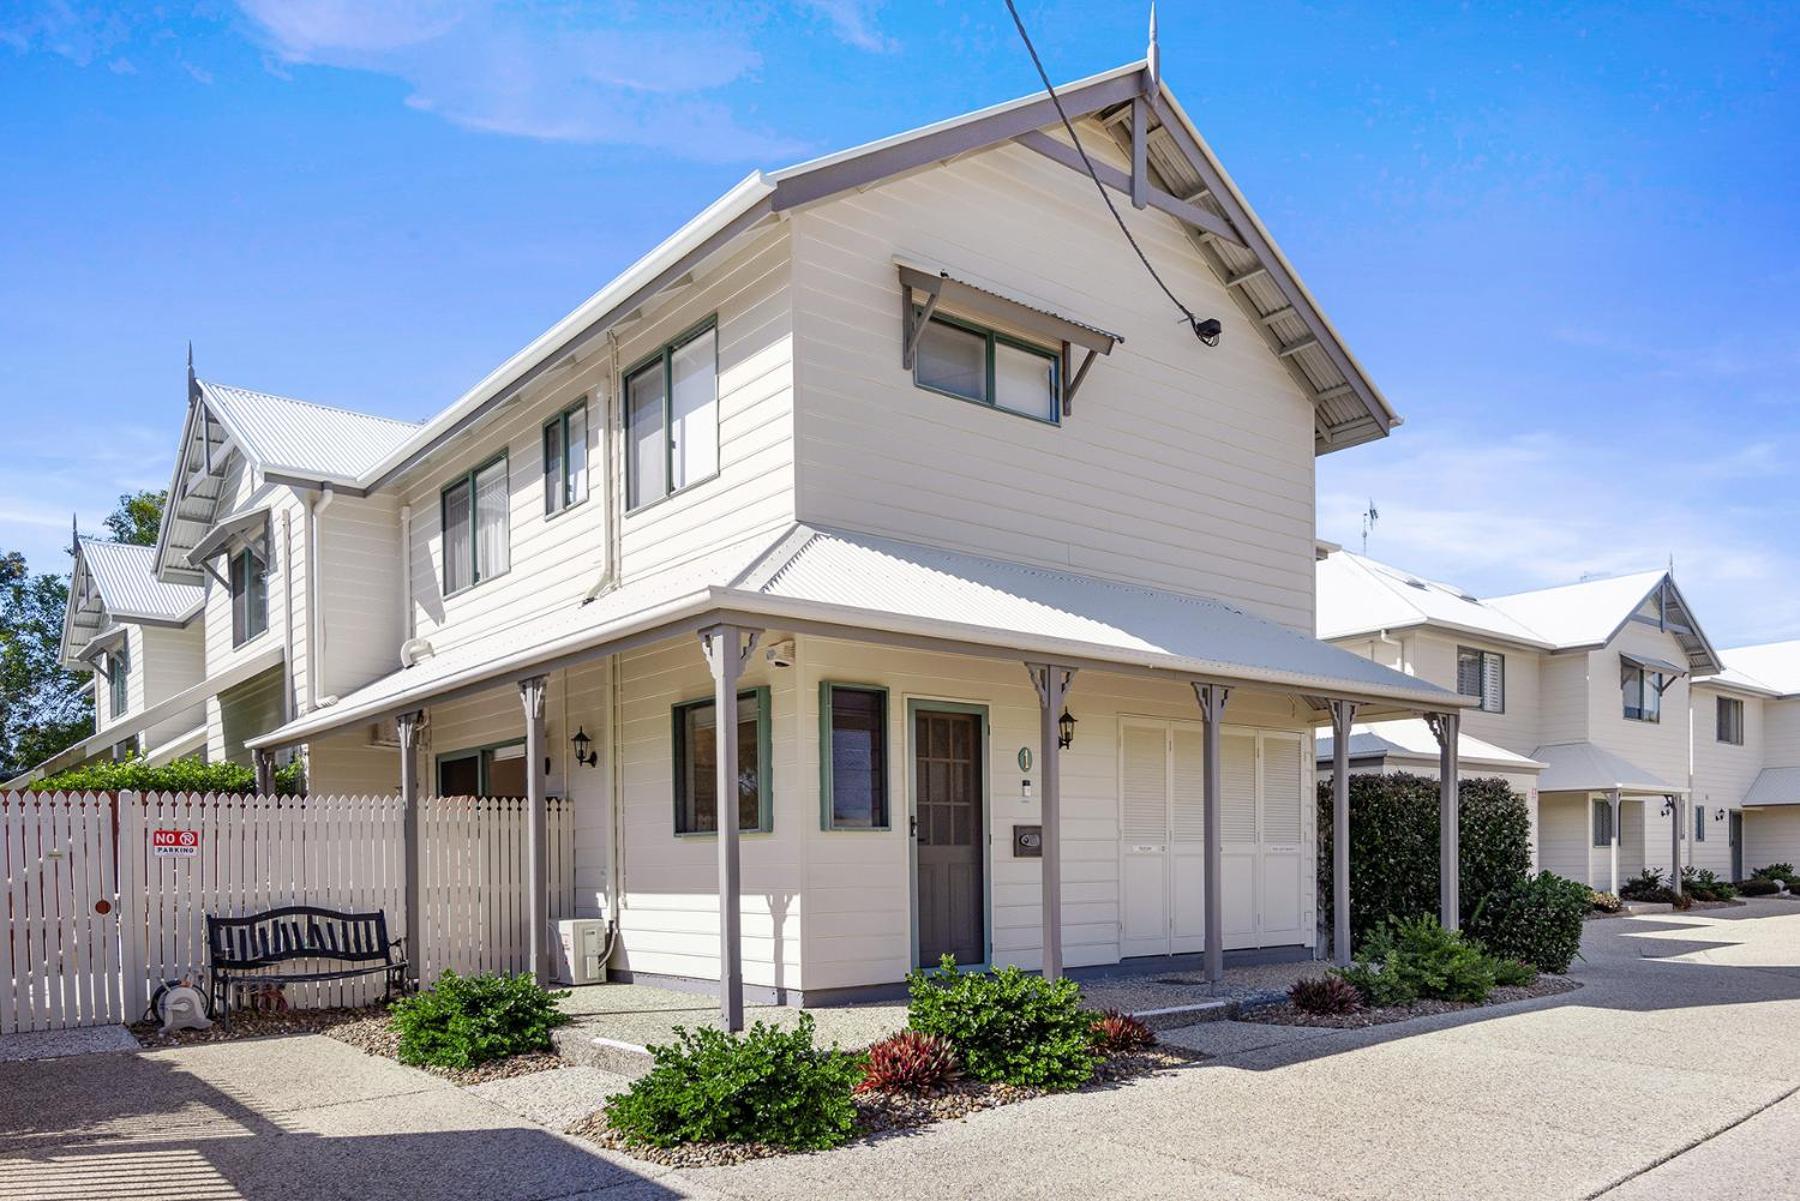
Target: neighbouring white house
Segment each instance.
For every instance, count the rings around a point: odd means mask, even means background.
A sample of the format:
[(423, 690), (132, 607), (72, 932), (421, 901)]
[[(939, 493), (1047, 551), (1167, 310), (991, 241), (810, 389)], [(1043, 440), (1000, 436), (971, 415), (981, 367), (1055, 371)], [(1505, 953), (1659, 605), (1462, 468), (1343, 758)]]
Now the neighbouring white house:
[[(1381, 663), (1457, 690), (1475, 703), (1462, 715), (1464, 769), (1508, 778), (1532, 803), (1538, 866), (1609, 891), (1648, 866), (1668, 873), (1679, 865), (1711, 863), (1711, 847), (1695, 860), (1694, 833), (1704, 839), (1709, 819), (1720, 830), (1713, 843), (1722, 851), (1738, 819), (1689, 805), (1689, 797), (1718, 795), (1718, 808), (1736, 812), (1744, 795), (1723, 772), (1717, 756), (1697, 757), (1690, 733), (1690, 690), (1738, 693), (1743, 685), (1720, 675), (1724, 666), (1669, 573), (1655, 571), (1488, 598), (1332, 547), (1317, 562), (1319, 637)], [(1372, 731), (1366, 728), (1352, 735), (1353, 754)], [(1404, 756), (1388, 756), (1390, 769), (1404, 765)], [(1729, 869), (1728, 857), (1718, 854), (1717, 870)]]
[(1694, 823), (1691, 856), (1694, 864), (1740, 880), (1749, 872), (1775, 863), (1800, 864), (1800, 640), (1723, 649), (1724, 671), (1693, 681)]
[[(940, 956), (1047, 970), (1187, 954), (1311, 955), (1316, 951), (1312, 731), (1321, 713), (1436, 714), (1451, 731), (1468, 699), (1313, 638), (1314, 457), (1384, 436), (1398, 421), (1149, 64), (1141, 62), (1069, 85), (1059, 93), (1132, 233), (1205, 328), (1182, 322), (1120, 235), (1045, 96), (1031, 96), (778, 172), (755, 173), (423, 425), (263, 451), (249, 412), (282, 429), (297, 403), (198, 384), (183, 471), (212, 473), (164, 529), (160, 569), (183, 579), (265, 535), (323, 567), (320, 599), (305, 575), (281, 582), (292, 717), (244, 741), (260, 755), (303, 748), (313, 792), (561, 795), (575, 803), (575, 910), (615, 924), (614, 968), (628, 978), (706, 982), (738, 1021), (743, 991), (813, 1001), (887, 987)], [(213, 470), (227, 436), (244, 454), (243, 480)], [(210, 581), (208, 623), (225, 620), (229, 588)], [(236, 415), (237, 431), (207, 425), (215, 404)]]

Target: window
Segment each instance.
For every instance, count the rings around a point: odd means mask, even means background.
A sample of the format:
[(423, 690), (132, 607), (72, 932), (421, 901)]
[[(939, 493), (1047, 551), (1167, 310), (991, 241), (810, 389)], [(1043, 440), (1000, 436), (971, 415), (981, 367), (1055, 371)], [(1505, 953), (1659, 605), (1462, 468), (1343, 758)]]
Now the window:
[(546, 425), (543, 432), (544, 457), (545, 511), (548, 516), (556, 514), (585, 500), (587, 481), (587, 434), (586, 405), (584, 401), (559, 414)]
[(1669, 682), (1662, 673), (1648, 670), (1639, 665), (1627, 663), (1622, 666), (1623, 714), (1626, 719), (1659, 723), (1662, 692)]
[[(716, 704), (708, 700), (675, 706), (673, 713), (676, 834), (712, 833), (717, 831)], [(742, 691), (738, 699), (738, 817), (740, 830), (765, 831), (771, 829), (769, 776), (770, 752), (767, 688)]]
[(128, 706), (129, 653), (126, 645), (122, 644), (118, 648), (107, 653), (107, 671), (109, 687), (109, 714), (115, 722), (125, 716)]
[(1694, 842), (1702, 842), (1706, 840), (1706, 815), (1703, 805), (1694, 805)]
[(1720, 696), (1716, 700), (1716, 737), (1718, 742), (1736, 745), (1744, 745), (1744, 706), (1742, 700)]
[(527, 794), (525, 747), (521, 740), (493, 746), (446, 753), (438, 758), (438, 795), (444, 797), (521, 797)]
[(638, 508), (717, 474), (719, 461), (718, 384), (716, 319), (712, 319), (667, 346), (627, 375), (624, 388), (627, 431), (627, 508)]
[(1610, 802), (1604, 798), (1593, 802), (1593, 846), (1598, 847), (1609, 847), (1613, 840), (1613, 812)]
[(920, 337), (913, 367), (917, 386), (1055, 424), (1060, 418), (1060, 359), (1056, 352), (1020, 341), (990, 329), (934, 314)]
[(230, 558), (229, 587), (231, 598), (233, 642), (234, 647), (243, 645), (264, 633), (268, 625), (267, 565), (251, 548), (244, 548)]
[(1504, 656), (1498, 653), (1463, 647), (1458, 647), (1457, 691), (1462, 695), (1480, 698), (1480, 709), (1486, 712), (1501, 713), (1505, 712), (1505, 679)]
[(821, 684), (821, 795), (823, 799), (823, 829), (889, 829), (887, 754), (887, 691), (880, 687)]
[(509, 568), (510, 542), (508, 511), (508, 460), (504, 453), (451, 484), (441, 493), (444, 536), (444, 592), (451, 595), (505, 572)]

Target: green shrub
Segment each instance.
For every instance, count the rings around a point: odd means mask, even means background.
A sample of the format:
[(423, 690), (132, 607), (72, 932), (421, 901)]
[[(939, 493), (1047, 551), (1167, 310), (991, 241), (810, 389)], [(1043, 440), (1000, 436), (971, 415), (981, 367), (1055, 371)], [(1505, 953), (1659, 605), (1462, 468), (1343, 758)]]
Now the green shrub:
[(514, 976), (486, 974), (464, 977), (447, 970), (434, 985), (394, 1004), (391, 1018), (400, 1035), (399, 1058), (403, 1063), (464, 1069), (507, 1056), (552, 1049), (551, 1029), (570, 1020), (555, 1004), (569, 993), (544, 990), (527, 973)]
[(1485, 1000), (1495, 984), (1495, 965), (1488, 955), (1458, 932), (1444, 930), (1435, 917), (1428, 917), (1378, 926), (1367, 938), (1355, 964), (1336, 973), (1357, 987), (1371, 1006), (1404, 1004), (1421, 998), (1476, 1003)]
[(627, 1140), (664, 1148), (684, 1143), (762, 1143), (794, 1150), (824, 1149), (844, 1143), (854, 1128), (855, 1110), (851, 1094), (864, 1075), (863, 1058), (814, 1045), (814, 1017), (805, 1012), (792, 1032), (757, 1021), (745, 1035), (735, 1037), (715, 1028), (675, 1028), (676, 1043), (650, 1047), (655, 1065), (624, 1093), (609, 1097), (606, 1111), (609, 1124)]
[(1737, 889), (1730, 883), (1719, 879), (1715, 873), (1708, 869), (1698, 869), (1691, 866), (1682, 869), (1682, 889), (1698, 901), (1729, 901), (1737, 895)]
[(1341, 975), (1328, 974), (1323, 976), (1300, 979), (1291, 986), (1288, 993), (1289, 1002), (1300, 1012), (1316, 1015), (1344, 1015), (1354, 1013), (1364, 1007), (1361, 989)]
[(1590, 905), (1594, 911), (1611, 914), (1620, 912), (1623, 907), (1623, 902), (1617, 894), (1602, 891), (1590, 890)]
[[(232, 762), (205, 763), (195, 759), (180, 759), (153, 768), (134, 756), (121, 760), (99, 760), (64, 771), (31, 784), (32, 791), (120, 792), (118, 791), (252, 794), (256, 791), (254, 769)], [(303, 761), (298, 759), (275, 770), (275, 788), (277, 795), (298, 795), (305, 792)]]
[(1753, 878), (1738, 882), (1735, 888), (1738, 893), (1745, 896), (1759, 896), (1774, 895), (1780, 891), (1780, 883), (1774, 878)]
[(1546, 872), (1520, 879), (1486, 896), (1465, 924), (1466, 934), (1496, 958), (1522, 961), (1538, 970), (1558, 974), (1565, 973), (1578, 953), (1585, 919), (1592, 904), (1592, 891), (1587, 885)]
[[(1399, 772), (1392, 775), (1353, 775), (1349, 781), (1352, 812), (1350, 858), (1353, 943), (1358, 943), (1382, 921), (1435, 915), (1439, 906), (1439, 784), (1437, 780)], [(1530, 820), (1526, 800), (1498, 778), (1463, 778), (1459, 786), (1460, 886), (1464, 922), (1485, 897), (1524, 876), (1530, 871)], [(1318, 890), (1327, 929), (1332, 921), (1332, 803), (1330, 779), (1324, 779), (1318, 788)]]
[(1497, 958), (1493, 960), (1495, 986), (1500, 987), (1527, 987), (1536, 982), (1540, 971), (1531, 964), (1517, 959)]
[(1788, 881), (1796, 879), (1796, 874), (1793, 864), (1781, 862), (1756, 869), (1752, 872), (1752, 878)]
[(1066, 1090), (1078, 1087), (1090, 1079), (1096, 1065), (1091, 1014), (1081, 1009), (1079, 987), (1067, 978), (1051, 981), (1007, 967), (994, 972), (960, 973), (948, 954), (933, 972), (917, 970), (909, 974), (909, 1028), (946, 1038), (956, 1050), (966, 1073), (979, 1080)]
[(1674, 890), (1664, 883), (1662, 872), (1657, 869), (1647, 867), (1621, 885), (1619, 895), (1625, 901), (1652, 903), (1672, 903), (1675, 899)]

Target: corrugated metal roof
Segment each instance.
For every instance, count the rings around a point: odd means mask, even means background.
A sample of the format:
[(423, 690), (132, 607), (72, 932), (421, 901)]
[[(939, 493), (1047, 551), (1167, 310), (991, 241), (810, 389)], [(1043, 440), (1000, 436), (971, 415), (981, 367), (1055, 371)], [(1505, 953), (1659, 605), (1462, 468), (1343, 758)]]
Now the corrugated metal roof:
[(997, 657), (1038, 655), (1142, 666), (1294, 691), (1381, 697), (1407, 706), (1457, 708), (1466, 699), (1216, 601), (860, 534), (795, 525), (776, 537), (746, 541), (625, 585), (590, 602), (547, 613), (448, 649), (353, 692), (339, 702), (250, 742), (255, 747), (288, 745), (329, 730), (395, 713), (449, 691), (501, 679), (641, 630), (717, 611), (745, 612), (779, 630), (786, 621), (841, 625), (851, 639), (859, 629), (992, 646)]
[(199, 384), (204, 401), (220, 421), (245, 444), (245, 448), (265, 471), (283, 472), (327, 480), (354, 481), (381, 461), (420, 429), (418, 424), (201, 380)]
[(1554, 645), (1570, 647), (1604, 644), (1646, 599), (1666, 573), (1661, 571), (1649, 571), (1487, 598), (1487, 604), (1531, 628)]
[[(1436, 762), (1440, 752), (1435, 736), (1423, 719), (1409, 718), (1353, 724), (1349, 748), (1351, 760), (1389, 757)], [(1544, 765), (1538, 761), (1458, 731), (1458, 762), (1536, 774)], [(1329, 766), (1333, 760), (1334, 738), (1329, 734), (1316, 739), (1316, 754), (1319, 764)]]
[(1726, 669), (1709, 679), (1786, 697), (1800, 695), (1800, 639), (1726, 649), (1719, 652)]
[(1362, 555), (1339, 550), (1316, 562), (1316, 629), (1320, 638), (1335, 638), (1432, 623), (1488, 634), (1499, 640), (1546, 648), (1553, 644), (1516, 619), (1453, 586), (1419, 577)]
[(1762, 770), (1745, 795), (1743, 802), (1744, 806), (1791, 805), (1800, 804), (1800, 767), (1775, 767)]
[(1614, 753), (1588, 742), (1539, 745), (1532, 753), (1532, 757), (1546, 765), (1538, 780), (1539, 793), (1560, 791), (1601, 792), (1616, 789), (1627, 792), (1663, 795), (1687, 793), (1688, 789), (1670, 783)]
[(80, 554), (107, 611), (116, 620), (140, 619), (183, 622), (195, 614), (204, 603), (204, 589), (191, 585), (165, 583), (154, 575), (154, 547), (84, 538), (79, 541)]

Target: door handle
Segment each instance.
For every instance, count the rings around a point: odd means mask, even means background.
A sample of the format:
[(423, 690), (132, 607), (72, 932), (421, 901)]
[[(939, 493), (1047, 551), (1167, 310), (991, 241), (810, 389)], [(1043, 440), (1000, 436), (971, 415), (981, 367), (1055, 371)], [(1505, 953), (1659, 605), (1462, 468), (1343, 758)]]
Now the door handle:
[(918, 819), (916, 815), (909, 816), (909, 835), (914, 838), (917, 838), (918, 823)]

